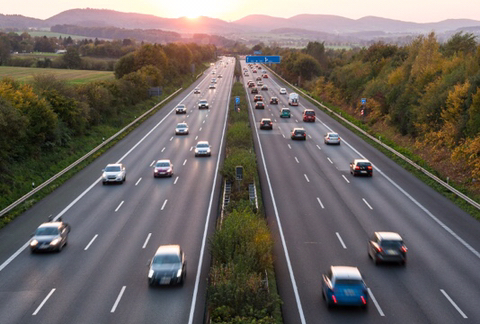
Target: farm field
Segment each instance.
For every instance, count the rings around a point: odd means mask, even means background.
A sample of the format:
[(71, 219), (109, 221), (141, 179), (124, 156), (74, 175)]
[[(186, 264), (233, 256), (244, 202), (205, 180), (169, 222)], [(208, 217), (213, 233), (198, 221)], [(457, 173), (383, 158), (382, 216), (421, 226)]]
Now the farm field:
[(6, 66), (0, 66), (0, 78), (9, 77), (21, 82), (28, 82), (32, 81), (35, 74), (54, 74), (58, 79), (67, 81), (67, 83), (74, 84), (80, 84), (95, 81), (109, 80), (114, 78), (114, 73), (109, 71), (74, 70), (62, 69), (38, 68), (12, 67)]
[[(39, 30), (35, 31), (29, 30), (25, 30), (27, 31), (20, 31), (16, 33), (20, 35), (24, 32), (26, 32), (31, 35), (30, 36), (34, 37), (39, 36), (37, 37), (41, 37), (45, 36), (49, 38), (51, 37), (55, 37), (59, 38), (61, 36), (62, 38), (66, 38), (70, 37), (75, 40), (92, 39), (94, 39), (94, 37), (82, 36), (76, 35), (66, 34), (44, 30)], [(102, 38), (98, 38), (101, 40), (108, 40), (110, 39)]]

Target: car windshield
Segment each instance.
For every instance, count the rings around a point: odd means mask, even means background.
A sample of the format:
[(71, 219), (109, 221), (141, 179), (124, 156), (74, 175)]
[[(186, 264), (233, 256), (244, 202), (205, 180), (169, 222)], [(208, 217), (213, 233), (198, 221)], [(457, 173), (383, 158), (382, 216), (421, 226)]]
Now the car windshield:
[(105, 170), (107, 172), (114, 172), (121, 171), (121, 170), (120, 166), (107, 166)]
[(209, 145), (205, 143), (201, 143), (203, 144), (197, 144), (197, 147), (200, 148), (205, 148), (209, 147)]
[(170, 165), (170, 163), (168, 162), (158, 162), (156, 165), (156, 167), (169, 167)]
[(363, 283), (361, 280), (355, 279), (337, 279), (335, 283), (336, 286), (346, 286), (359, 285), (363, 285)]
[(39, 236), (54, 235), (58, 235), (59, 233), (59, 232), (58, 228), (52, 227), (41, 227), (36, 230), (35, 235)]
[(381, 246), (387, 248), (398, 248), (402, 246), (404, 242), (395, 240), (390, 240), (388, 241), (383, 241), (381, 242)]
[(153, 264), (159, 265), (164, 264), (170, 264), (181, 263), (180, 258), (178, 255), (172, 254), (166, 254), (164, 255), (156, 255), (153, 260)]
[(179, 124), (178, 123), (177, 128), (185, 128), (188, 127), (184, 124)]
[(205, 99), (204, 101), (200, 101), (200, 104), (206, 104), (207, 102)]
[(181, 104), (183, 105), (178, 105), (177, 108), (185, 108), (185, 105)]

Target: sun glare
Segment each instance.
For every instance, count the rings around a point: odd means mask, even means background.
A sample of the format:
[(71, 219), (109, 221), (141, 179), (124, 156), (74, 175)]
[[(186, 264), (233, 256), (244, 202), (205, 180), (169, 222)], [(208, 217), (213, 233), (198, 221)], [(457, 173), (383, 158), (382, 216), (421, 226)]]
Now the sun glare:
[(157, 11), (156, 15), (163, 17), (186, 17), (190, 19), (195, 19), (201, 16), (205, 16), (213, 18), (216, 18), (220, 16), (232, 5), (227, 2), (221, 6), (218, 5), (218, 0), (201, 0), (203, 1), (195, 0), (169, 1), (167, 6), (164, 1), (150, 0), (151, 5), (156, 7)]

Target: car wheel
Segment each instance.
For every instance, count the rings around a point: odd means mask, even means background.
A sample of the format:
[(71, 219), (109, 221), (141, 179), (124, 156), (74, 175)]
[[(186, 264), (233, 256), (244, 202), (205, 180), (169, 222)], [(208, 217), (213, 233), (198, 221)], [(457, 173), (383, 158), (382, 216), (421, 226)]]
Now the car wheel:
[(154, 287), (155, 285), (155, 284), (154, 280), (149, 278), (148, 281), (148, 283), (150, 287)]
[(368, 303), (361, 306), (362, 310), (366, 311), (367, 309), (368, 311), (368, 304)]
[(57, 249), (57, 251), (59, 254), (62, 250), (63, 249), (63, 245), (61, 243)]
[(380, 261), (378, 257), (377, 259), (376, 255), (373, 260), (374, 260), (374, 264), (377, 265), (381, 262)]
[(406, 266), (407, 260), (406, 262), (406, 258), (405, 260), (401, 261), (401, 265), (404, 266)]
[(102, 185), (106, 185), (106, 182), (102, 182)]

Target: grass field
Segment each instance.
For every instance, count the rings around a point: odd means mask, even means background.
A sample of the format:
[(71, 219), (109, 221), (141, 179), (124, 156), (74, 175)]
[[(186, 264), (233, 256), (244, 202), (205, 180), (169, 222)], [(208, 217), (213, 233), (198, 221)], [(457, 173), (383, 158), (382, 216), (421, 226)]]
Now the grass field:
[(70, 84), (80, 84), (94, 81), (109, 80), (114, 78), (113, 72), (105, 71), (70, 70), (66, 69), (33, 68), (16, 67), (0, 66), (0, 78), (9, 77), (21, 82), (28, 82), (32, 81), (35, 74), (54, 74), (58, 79), (67, 81)]
[[(61, 36), (62, 38), (66, 38), (70, 37), (75, 40), (90, 39), (95, 39), (95, 37), (91, 37), (75, 35), (66, 34), (42, 30), (34, 31), (27, 30), (27, 31), (16, 32), (20, 35), (24, 32), (27, 32), (30, 36), (34, 37), (39, 36), (37, 37), (41, 37), (45, 36), (49, 38), (51, 37), (55, 37), (59, 38)], [(98, 38), (101, 40), (108, 40), (110, 39), (102, 38)]]

